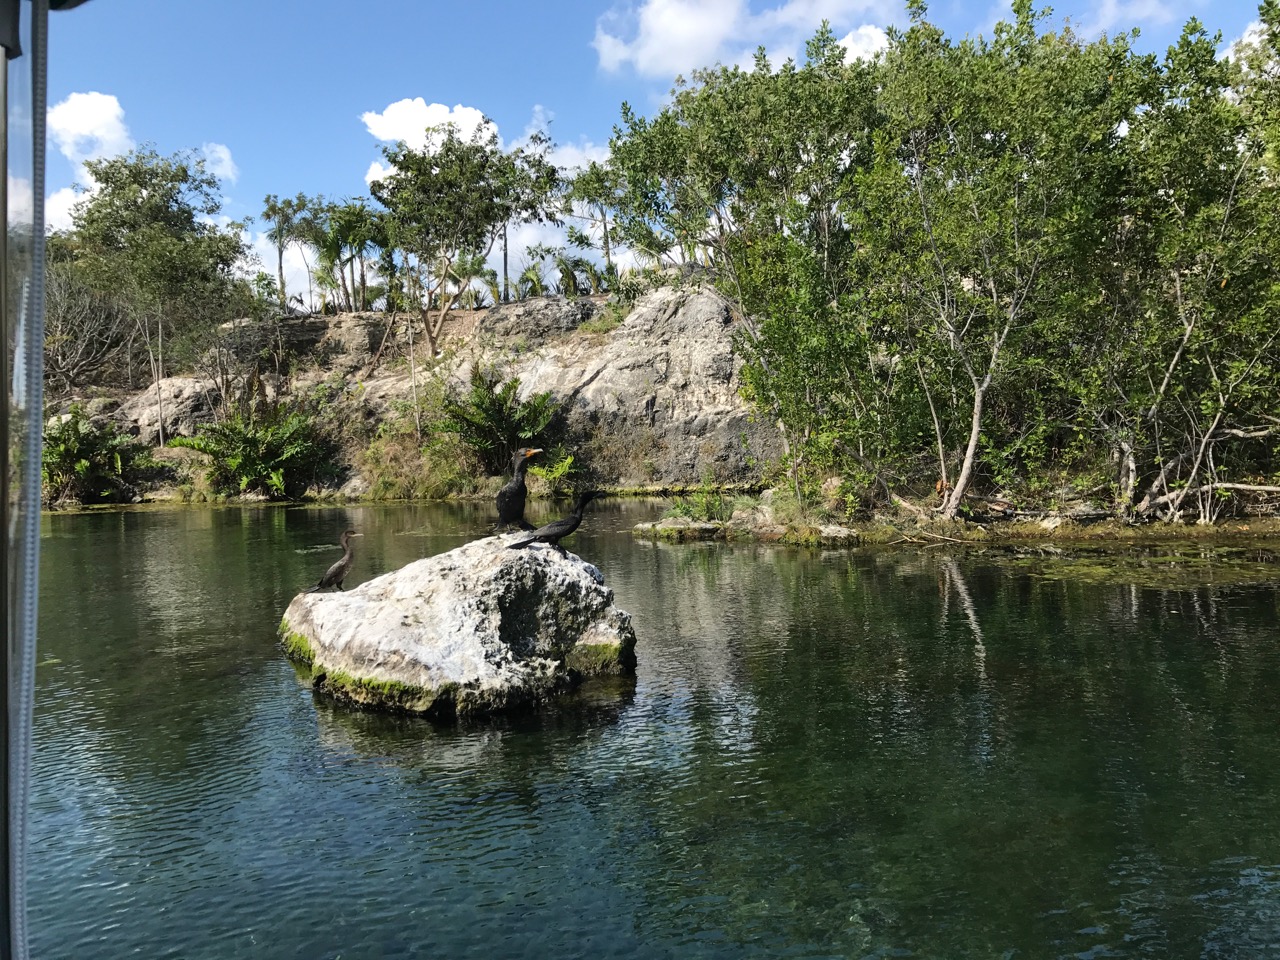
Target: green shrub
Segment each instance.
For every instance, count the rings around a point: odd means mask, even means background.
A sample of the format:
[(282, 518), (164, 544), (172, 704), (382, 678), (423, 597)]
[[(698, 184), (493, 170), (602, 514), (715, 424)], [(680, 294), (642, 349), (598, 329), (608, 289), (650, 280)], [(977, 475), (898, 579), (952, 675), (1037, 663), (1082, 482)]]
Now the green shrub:
[(135, 498), (137, 486), (147, 480), (160, 466), (149, 455), (146, 446), (118, 430), (114, 425), (94, 426), (79, 406), (73, 406), (67, 415), (45, 429), (42, 459), (42, 495), (45, 503), (51, 505), (62, 501), (75, 500), (85, 503), (126, 502)]
[(450, 393), (444, 396), (442, 402), (443, 419), (441, 429), (454, 434), (476, 454), (486, 472), (491, 475), (501, 474), (508, 468), (517, 449), (524, 446), (546, 446), (546, 432), (559, 409), (550, 392), (537, 393), (522, 402), (518, 397), (520, 382), (515, 376), (504, 382), (496, 369), (472, 365), (468, 392), (460, 396)]
[(628, 314), (627, 308), (617, 301), (610, 301), (604, 307), (599, 314), (579, 325), (578, 330), (583, 333), (596, 334), (606, 334), (618, 328)]
[(568, 493), (575, 489), (583, 475), (581, 468), (575, 465), (575, 458), (560, 446), (548, 451), (542, 456), (543, 464), (530, 466), (529, 473), (539, 481), (530, 487), (539, 495), (549, 495), (554, 496)]
[(276, 407), (263, 414), (251, 409), (247, 412), (233, 414), (222, 422), (204, 425), (196, 437), (175, 437), (168, 445), (196, 450), (211, 457), (212, 462), (207, 471), (207, 482), (217, 494), (260, 493), (274, 499), (296, 499), (312, 484), (324, 478), (332, 469), (333, 445), (312, 420), (297, 410)]
[(727, 498), (706, 478), (696, 490), (677, 500), (665, 513), (665, 517), (679, 517), (702, 522), (725, 522), (733, 516), (733, 503)]
[(385, 420), (361, 457), (361, 470), (370, 483), (369, 496), (375, 499), (442, 499), (450, 496), (467, 495), (477, 492), (479, 467), (471, 453), (454, 434), (438, 432), (435, 424), (424, 421), (421, 441), (412, 414), (403, 410), (396, 415)]

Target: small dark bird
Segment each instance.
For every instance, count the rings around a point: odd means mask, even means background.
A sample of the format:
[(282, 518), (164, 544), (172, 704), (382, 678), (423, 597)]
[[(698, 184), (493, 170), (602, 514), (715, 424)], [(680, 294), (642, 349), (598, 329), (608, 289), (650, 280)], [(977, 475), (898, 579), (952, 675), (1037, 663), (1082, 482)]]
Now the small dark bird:
[(317, 584), (304, 592), (309, 593), (330, 587), (336, 587), (341, 591), (343, 582), (350, 570), (354, 559), (354, 552), (350, 540), (354, 537), (363, 536), (352, 529), (348, 529), (341, 534), (340, 543), (344, 552), (342, 557), (330, 566)]
[(584, 508), (588, 502), (604, 495), (597, 491), (586, 491), (578, 495), (570, 515), (538, 528), (507, 544), (508, 548), (519, 549), (538, 542), (546, 543), (556, 548), (563, 557), (565, 551), (558, 541), (574, 532), (582, 521)]
[(526, 492), (525, 475), (532, 457), (543, 452), (541, 448), (522, 448), (517, 450), (513, 458), (513, 478), (500, 489), (495, 499), (499, 519), (494, 529), (515, 525), (524, 530), (533, 530), (532, 526), (524, 519)]

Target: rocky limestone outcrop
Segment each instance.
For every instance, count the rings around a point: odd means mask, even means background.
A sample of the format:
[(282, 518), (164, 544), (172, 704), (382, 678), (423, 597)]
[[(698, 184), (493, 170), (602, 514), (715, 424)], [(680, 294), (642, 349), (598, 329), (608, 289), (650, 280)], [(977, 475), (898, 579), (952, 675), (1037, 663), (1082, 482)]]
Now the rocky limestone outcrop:
[[(709, 476), (719, 483), (749, 483), (758, 480), (757, 464), (778, 456), (780, 442), (775, 426), (758, 418), (739, 392), (741, 360), (735, 356), (733, 341), (736, 322), (728, 303), (711, 288), (660, 288), (643, 295), (616, 328), (598, 335), (568, 334), (600, 308), (588, 300), (568, 301), (552, 298), (494, 309), (477, 326), (474, 337), (450, 344), (445, 374), (462, 388), (474, 363), (500, 365), (505, 374), (520, 378), (522, 397), (547, 390), (563, 405), (570, 439), (580, 460), (590, 462), (605, 481), (627, 486), (697, 483)], [(409, 394), (408, 375), (374, 376), (365, 382), (367, 401), (383, 410)]]
[(110, 415), (128, 431), (144, 443), (155, 445), (160, 442), (161, 424), (165, 440), (175, 436), (195, 436), (201, 424), (214, 422), (216, 410), (221, 398), (221, 392), (214, 381), (206, 378), (181, 376), (162, 379), (142, 392), (124, 401)]
[(228, 322), (219, 327), (219, 348), (233, 360), (242, 364), (266, 353), (277, 353), (284, 358), (313, 357), (332, 370), (349, 373), (367, 366), (375, 355), (387, 331), (388, 319), (384, 314), (358, 313), (333, 316), (314, 315), (282, 318), (265, 322), (243, 319)]
[(513, 339), (522, 339), (528, 342), (541, 342), (552, 336), (572, 332), (598, 314), (600, 305), (588, 298), (569, 299), (559, 296), (549, 296), (497, 306), (485, 312), (477, 323), (475, 329), (478, 334)]
[[(619, 308), (592, 298), (545, 297), (475, 312), (456, 311), (445, 328), (443, 365), (430, 372), (419, 366), (417, 376), (442, 375), (463, 390), (473, 364), (497, 365), (504, 375), (520, 377), (522, 397), (547, 390), (562, 404), (564, 439), (580, 465), (589, 465), (602, 483), (626, 486), (669, 486), (703, 482), (751, 484), (759, 480), (758, 465), (777, 458), (781, 442), (774, 424), (758, 416), (740, 394), (742, 360), (734, 354), (735, 317), (728, 303), (708, 286), (661, 287), (641, 296), (614, 329), (598, 323), (595, 333), (582, 331), (584, 322), (605, 320)], [(386, 317), (364, 314), (283, 319), (277, 324), (248, 325), (244, 320), (227, 326), (223, 350), (242, 347), (256, 357), (265, 336), (282, 336), (286, 352), (301, 351), (315, 366), (291, 378), (295, 393), (337, 374), (346, 378), (360, 398), (361, 416), (375, 423), (412, 398), (411, 374), (401, 361), (406, 339), (403, 322), (393, 329), (381, 359), (391, 361), (367, 371), (387, 335)], [(174, 376), (125, 401), (111, 416), (146, 443), (158, 441), (161, 407), (165, 436), (194, 434), (201, 423), (211, 421), (219, 396), (215, 380)]]
[(505, 545), (519, 534), (478, 540), (444, 554), (415, 562), (344, 592), (299, 594), (287, 609), (280, 630), (288, 654), (310, 665), (314, 687), (343, 700), (364, 706), (442, 717), (482, 714), (535, 703), (573, 686), (585, 676), (633, 673), (635, 636), (629, 615), (617, 608), (599, 570), (572, 554), (563, 555), (543, 544), (517, 551)]

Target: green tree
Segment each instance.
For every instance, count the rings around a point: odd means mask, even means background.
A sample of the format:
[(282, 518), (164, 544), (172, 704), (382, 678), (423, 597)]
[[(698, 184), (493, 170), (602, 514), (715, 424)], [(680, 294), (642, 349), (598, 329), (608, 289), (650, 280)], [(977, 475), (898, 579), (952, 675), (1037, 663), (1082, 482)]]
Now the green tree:
[(1251, 469), (1274, 455), (1280, 428), (1273, 399), (1280, 394), (1280, 358), (1274, 314), (1278, 301), (1275, 234), (1280, 222), (1273, 171), (1266, 165), (1268, 108), (1252, 98), (1266, 75), (1243, 76), (1238, 63), (1217, 56), (1218, 41), (1192, 19), (1159, 65), (1151, 65), (1146, 102), (1132, 117), (1124, 143), (1128, 189), (1124, 213), (1108, 257), (1109, 295), (1099, 299), (1094, 315), (1102, 335), (1093, 338), (1079, 383), (1081, 409), (1117, 454), (1119, 509), (1174, 518), (1193, 503), (1201, 520), (1212, 520), (1224, 505), (1223, 493), (1258, 486), (1246, 482)]
[(568, 213), (586, 222), (590, 231), (599, 231), (601, 252), (604, 258), (606, 271), (614, 271), (611, 225), (621, 194), (618, 174), (610, 165), (592, 161), (572, 177), (566, 195)]
[(294, 197), (281, 200), (276, 194), (268, 194), (264, 199), (263, 219), (268, 225), (267, 237), (277, 250), (277, 271), (279, 299), (282, 309), (287, 312), (289, 302), (283, 265), (284, 253), (289, 245), (300, 240), (300, 227), (307, 213), (309, 200), (305, 194), (299, 193)]
[(145, 344), (153, 381), (166, 376), (166, 343), (178, 338), (197, 341), (219, 322), (229, 319), (245, 299), (244, 282), (235, 272), (248, 255), (238, 223), (216, 224), (221, 208), (219, 180), (205, 169), (204, 159), (189, 151), (163, 157), (148, 147), (115, 158), (87, 161), (85, 165), (97, 188), (73, 207), (71, 235), (59, 244), (90, 285), (113, 296), (128, 309), (131, 323)]
[(462, 292), (455, 284), (450, 290), (450, 272), (459, 260), (487, 257), (508, 223), (522, 219), (547, 217), (555, 172), (536, 151), (501, 151), (491, 127), (480, 127), (470, 138), (463, 138), (453, 125), (433, 129), (431, 146), (418, 150), (401, 143), (383, 152), (393, 172), (372, 185), (374, 197), (387, 208), (393, 241), (420, 273), (422, 296), (421, 316), (432, 353), (437, 352), (440, 334), (447, 314)]
[[(917, 370), (931, 410), (939, 452), (944, 517), (956, 516), (976, 475), (995, 390), (1012, 380), (1037, 380), (1035, 367), (1053, 355), (1059, 297), (1102, 220), (1117, 129), (1134, 105), (1111, 80), (1130, 55), (1125, 37), (1082, 45), (1070, 32), (1038, 34), (1030, 0), (1017, 0), (1014, 23), (999, 23), (990, 42), (980, 37), (952, 45), (925, 17), (922, 4), (912, 6), (913, 25), (906, 33), (892, 35), (885, 59), (882, 103), (887, 125), (877, 138), (875, 164), (862, 181), (865, 214), (859, 218), (859, 247), (877, 262), (868, 294), (869, 315), (896, 330), (896, 355)], [(947, 453), (953, 438), (964, 444), (953, 474), (947, 474)]]

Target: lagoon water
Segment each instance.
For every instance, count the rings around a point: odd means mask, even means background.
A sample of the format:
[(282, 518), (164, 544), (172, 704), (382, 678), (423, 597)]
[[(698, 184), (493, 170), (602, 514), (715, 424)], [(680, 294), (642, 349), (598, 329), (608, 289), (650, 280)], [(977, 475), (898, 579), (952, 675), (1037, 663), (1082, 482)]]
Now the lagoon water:
[(629, 526), (656, 513), (651, 504), (605, 502), (567, 546), (599, 566), (638, 630), (636, 683), (592, 688), (568, 706), (513, 720), (448, 727), (345, 710), (315, 697), (278, 648), (274, 632), (287, 602), (337, 557), (336, 535), (349, 523), (365, 533), (348, 586), (479, 535), (488, 511), (458, 506), (166, 509), (46, 517), (28, 876), (32, 954), (41, 958), (288, 958), (813, 957), (1280, 957), (1280, 563), (1263, 547), (1200, 562), (1195, 588), (1168, 578), (1161, 558), (1141, 555), (1118, 567), (1031, 550), (825, 552), (768, 547), (666, 546), (634, 541)]

